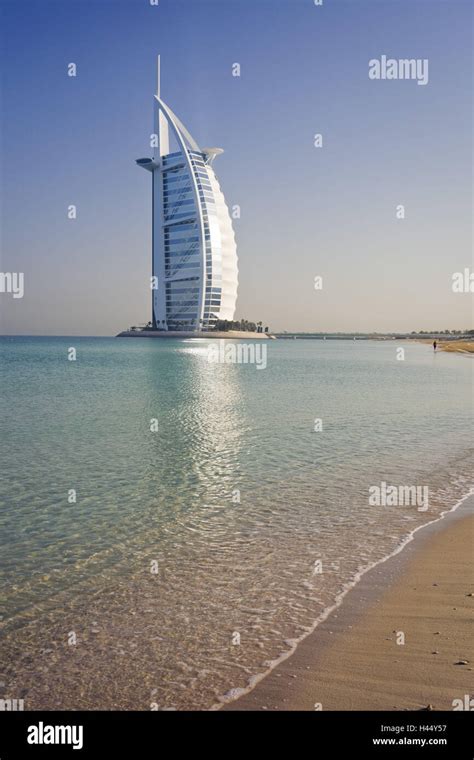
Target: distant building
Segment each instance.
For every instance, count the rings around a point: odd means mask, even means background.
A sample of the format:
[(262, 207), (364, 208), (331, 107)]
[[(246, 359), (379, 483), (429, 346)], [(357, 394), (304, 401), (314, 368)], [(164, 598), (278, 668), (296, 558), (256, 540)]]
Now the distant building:
[[(158, 58), (158, 89), (154, 97), (155, 143), (153, 158), (139, 158), (136, 163), (152, 173), (152, 275), (157, 278), (158, 288), (152, 291), (152, 327), (167, 330), (210, 330), (218, 320), (232, 320), (235, 312), (238, 282), (237, 253), (231, 218), (213, 167), (214, 159), (224, 151), (219, 148), (200, 148), (179, 119), (160, 97), (160, 61)], [(178, 149), (170, 153), (170, 130)]]

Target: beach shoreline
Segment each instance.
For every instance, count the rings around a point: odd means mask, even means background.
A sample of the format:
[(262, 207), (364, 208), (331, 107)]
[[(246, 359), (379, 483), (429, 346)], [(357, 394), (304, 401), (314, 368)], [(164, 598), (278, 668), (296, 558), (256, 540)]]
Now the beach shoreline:
[(474, 659), (469, 629), (474, 599), (474, 573), (472, 567), (474, 525), (474, 495), (470, 494), (441, 517), (418, 528), (399, 550), (364, 573), (342, 600), (312, 632), (298, 643), (294, 651), (279, 662), (251, 690), (222, 706), (223, 710), (453, 710), (455, 705), (468, 704)]
[[(440, 352), (462, 354), (470, 357), (474, 356), (474, 341), (462, 340), (452, 340), (448, 341), (439, 339), (436, 339), (437, 343), (437, 351)], [(434, 341), (431, 339), (415, 339), (420, 343), (432, 346)]]

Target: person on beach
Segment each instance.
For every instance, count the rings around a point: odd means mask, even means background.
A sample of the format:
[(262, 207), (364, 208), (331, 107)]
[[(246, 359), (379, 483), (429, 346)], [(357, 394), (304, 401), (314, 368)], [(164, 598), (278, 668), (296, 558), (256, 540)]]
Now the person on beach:
[(438, 341), (434, 340), (433, 345), (434, 350), (436, 353), (437, 346), (437, 342)]

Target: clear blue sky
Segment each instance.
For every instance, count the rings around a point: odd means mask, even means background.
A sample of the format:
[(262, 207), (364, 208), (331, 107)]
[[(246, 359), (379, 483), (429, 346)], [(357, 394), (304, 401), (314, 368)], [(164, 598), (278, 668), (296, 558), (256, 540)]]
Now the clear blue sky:
[[(149, 155), (156, 54), (162, 55), (162, 95), (201, 144), (226, 149), (214, 165), (229, 205), (240, 204), (243, 217), (235, 222), (240, 274), (237, 316), (262, 321), (273, 329), (340, 330), (398, 330), (472, 327), (472, 295), (451, 293), (451, 274), (471, 265), (471, 187), (472, 117), (471, 4), (469, 0), (329, 0), (318, 8), (312, 0), (161, 0), (157, 7), (144, 0), (2, 0), (2, 271), (25, 272), (25, 298), (2, 295), (2, 333), (108, 335), (149, 318), (150, 178), (135, 166), (135, 158)], [(409, 81), (370, 81), (367, 62), (384, 54), (394, 58), (429, 58), (429, 85)], [(79, 218), (67, 220), (67, 205), (76, 204)], [(404, 203), (407, 218), (397, 221), (394, 208)], [(313, 147), (313, 134), (323, 133), (323, 149)], [(314, 291), (314, 275), (323, 275), (323, 291)], [(77, 63), (77, 78), (66, 76), (69, 62)], [(232, 63), (241, 64), (241, 78), (232, 77)]]

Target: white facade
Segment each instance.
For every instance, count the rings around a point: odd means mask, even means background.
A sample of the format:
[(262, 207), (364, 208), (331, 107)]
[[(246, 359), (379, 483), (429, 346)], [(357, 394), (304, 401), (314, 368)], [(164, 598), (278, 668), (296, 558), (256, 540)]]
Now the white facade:
[[(234, 316), (238, 282), (237, 253), (233, 227), (227, 206), (212, 164), (221, 149), (201, 149), (177, 117), (160, 97), (158, 75), (158, 93), (154, 97), (156, 145), (153, 158), (138, 159), (137, 164), (152, 173), (152, 275), (157, 278), (158, 286), (152, 293), (152, 322), (154, 327), (166, 330), (210, 330), (218, 320), (232, 320)], [(170, 130), (179, 149), (170, 153)]]

